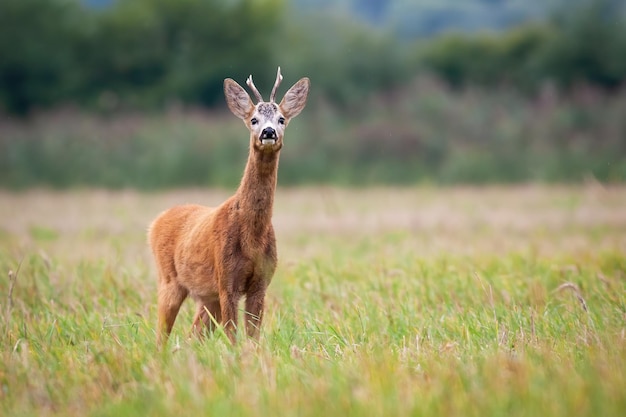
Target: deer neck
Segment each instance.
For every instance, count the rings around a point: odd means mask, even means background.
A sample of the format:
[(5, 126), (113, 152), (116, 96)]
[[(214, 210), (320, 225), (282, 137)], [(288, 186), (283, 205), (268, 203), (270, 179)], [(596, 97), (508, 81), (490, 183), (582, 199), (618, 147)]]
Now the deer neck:
[(236, 199), (239, 210), (246, 217), (252, 233), (258, 235), (266, 232), (271, 225), (271, 220), (273, 208), (274, 194), (276, 189), (279, 152), (264, 152), (251, 146), (250, 152), (242, 180), (236, 195)]

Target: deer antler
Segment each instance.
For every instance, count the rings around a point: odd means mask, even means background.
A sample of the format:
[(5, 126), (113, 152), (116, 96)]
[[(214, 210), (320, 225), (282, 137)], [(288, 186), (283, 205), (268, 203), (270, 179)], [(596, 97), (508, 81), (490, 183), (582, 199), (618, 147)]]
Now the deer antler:
[(252, 79), (252, 75), (250, 75), (247, 80), (246, 83), (248, 86), (252, 91), (256, 98), (257, 98), (258, 102), (263, 102), (263, 99), (260, 93), (254, 84)]
[(271, 93), (270, 98), (270, 102), (274, 102), (275, 96), (277, 89), (281, 82), (283, 78), (283, 77), (281, 73), (280, 67), (279, 65), (277, 72), (276, 80)]

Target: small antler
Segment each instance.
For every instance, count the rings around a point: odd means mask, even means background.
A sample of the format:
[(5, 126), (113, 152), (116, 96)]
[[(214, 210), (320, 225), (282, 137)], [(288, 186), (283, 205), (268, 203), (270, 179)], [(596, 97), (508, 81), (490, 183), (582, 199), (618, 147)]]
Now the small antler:
[(274, 102), (276, 92), (283, 78), (281, 71), (280, 66), (279, 66), (277, 71), (276, 80), (271, 93), (270, 98), (270, 102)]
[(252, 79), (252, 75), (250, 75), (247, 80), (246, 83), (248, 86), (252, 91), (256, 98), (257, 98), (258, 102), (263, 102), (263, 99), (260, 93), (254, 84)]

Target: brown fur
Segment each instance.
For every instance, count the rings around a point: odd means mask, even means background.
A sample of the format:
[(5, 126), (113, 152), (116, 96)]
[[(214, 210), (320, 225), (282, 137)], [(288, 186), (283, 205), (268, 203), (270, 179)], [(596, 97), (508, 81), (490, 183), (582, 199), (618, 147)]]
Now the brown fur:
[[(275, 271), (277, 262), (276, 240), (271, 220), (279, 157), (284, 131), (290, 118), (295, 117), (304, 107), (310, 84), (308, 78), (303, 78), (288, 91), (274, 113), (257, 111), (263, 102), (254, 105), (245, 90), (231, 79), (225, 79), (224, 88), (228, 105), (232, 112), (243, 120), (250, 131), (250, 150), (242, 181), (236, 193), (217, 208), (194, 205), (176, 206), (164, 212), (153, 221), (148, 233), (158, 272), (158, 341), (161, 345), (170, 333), (182, 303), (189, 296), (196, 301), (197, 309), (192, 328), (193, 332), (200, 335), (204, 326), (212, 331), (215, 322), (222, 324), (231, 341), (235, 341), (239, 300), (245, 296), (245, 327), (248, 335), (258, 338), (263, 315), (265, 293)], [(269, 126), (276, 130), (276, 143), (264, 144), (261, 140), (261, 130)], [(284, 116), (284, 124), (279, 121)]]

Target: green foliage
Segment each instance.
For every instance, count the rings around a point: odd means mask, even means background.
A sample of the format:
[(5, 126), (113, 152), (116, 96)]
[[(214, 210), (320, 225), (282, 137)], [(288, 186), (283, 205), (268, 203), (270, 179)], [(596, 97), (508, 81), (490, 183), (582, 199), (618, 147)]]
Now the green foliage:
[[(278, 183), (283, 186), (316, 183), (329, 183), (349, 185), (436, 183), (473, 183), (539, 181), (554, 182), (579, 182), (592, 177), (602, 181), (617, 182), (626, 180), (626, 125), (624, 121), (626, 98), (625, 94), (608, 95), (593, 89), (584, 89), (566, 97), (549, 88), (534, 100), (507, 88), (494, 93), (480, 89), (451, 90), (431, 79), (422, 78), (391, 94), (367, 98), (361, 103), (360, 110), (341, 108), (313, 97), (303, 113), (290, 124), (281, 156)], [(231, 113), (173, 113), (167, 115), (117, 115), (113, 117), (100, 117), (69, 113), (43, 118), (33, 124), (0, 126), (0, 187), (21, 189), (41, 185), (64, 188), (77, 186), (126, 187), (149, 189), (205, 185), (233, 188), (239, 183), (248, 152), (248, 131)]]
[(283, 8), (280, 0), (221, 2), (197, 0), (130, 0), (117, 2), (110, 8), (96, 10), (81, 8), (76, 0), (8, 0), (0, 3), (0, 80), (0, 110), (11, 113), (25, 114), (34, 107), (43, 107), (66, 102), (79, 102), (105, 111), (121, 107), (154, 108), (175, 101), (211, 104), (221, 95), (221, 83), (226, 74), (240, 78), (251, 71), (262, 76), (273, 72), (273, 47)]
[[(89, 185), (148, 189), (207, 184), (232, 187), (238, 183), (245, 160), (245, 130), (232, 118), (212, 117), (209, 124), (188, 116), (190, 107), (223, 105), (222, 80), (228, 76), (242, 82), (252, 72), (261, 91), (268, 91), (277, 65), (283, 66), (286, 86), (307, 74), (314, 85), (307, 110), (291, 128), (281, 164), (281, 185), (323, 182), (346, 184), (441, 182), (579, 181), (589, 175), (604, 181), (622, 181), (626, 176), (624, 137), (624, 81), (626, 77), (626, 25), (622, 8), (610, 1), (580, 1), (549, 20), (496, 33), (450, 34), (430, 39), (398, 42), (383, 20), (372, 24), (374, 8), (390, 15), (411, 6), (406, 2), (327, 2), (317, 11), (306, 1), (299, 2), (301, 10), (282, 1), (124, 0), (102, 9), (86, 9), (76, 0), (8, 0), (0, 2), (0, 113), (27, 115), (24, 124), (4, 118), (0, 125), (0, 186), (18, 188), (42, 185), (61, 187)], [(70, 104), (95, 115), (85, 117), (80, 110), (69, 117), (39, 116), (33, 110)], [(347, 18), (346, 11), (361, 7), (370, 24)], [(164, 111), (183, 116), (132, 116), (133, 112)], [(430, 76), (445, 83), (423, 89), (417, 84)], [(442, 8), (460, 7), (448, 2)]]
[(132, 186), (144, 189), (153, 189), (161, 187), (173, 187), (185, 184), (190, 186), (211, 183), (218, 185), (234, 185), (239, 181), (247, 150), (245, 130), (233, 117), (231, 124), (221, 124), (218, 131), (200, 120), (156, 117), (139, 118), (132, 116), (115, 120), (86, 118), (68, 119), (65, 115), (46, 123), (42, 131), (34, 129), (0, 142), (4, 151), (0, 165), (3, 178), (15, 187), (20, 188), (46, 183), (58, 187), (93, 185), (115, 188)]
[(79, 81), (80, 57), (77, 47), (84, 35), (84, 30), (90, 24), (89, 19), (80, 9), (76, 1), (24, 0), (5, 0), (0, 3), (0, 69), (0, 110), (12, 113), (23, 113), (35, 106), (50, 106), (79, 93), (82, 86)]
[(362, 110), (364, 100), (374, 92), (383, 91), (401, 84), (408, 79), (412, 71), (405, 61), (404, 48), (392, 37), (384, 32), (375, 30), (363, 24), (332, 16), (312, 13), (305, 19), (296, 17), (294, 22), (287, 21), (281, 39), (281, 52), (277, 58), (292, 73), (310, 75), (314, 86), (312, 93), (316, 96), (321, 96), (335, 104), (345, 108), (352, 108), (355, 113)]
[[(252, 72), (258, 80), (270, 79), (277, 65), (282, 65), (286, 74), (308, 74), (315, 85), (313, 93), (344, 107), (359, 111), (365, 98), (374, 93), (402, 86), (419, 71), (430, 71), (455, 86), (480, 84), (491, 88), (504, 84), (530, 92), (538, 91), (546, 82), (553, 82), (565, 91), (582, 82), (613, 89), (620, 86), (626, 76), (626, 27), (623, 10), (616, 6), (606, 11), (610, 1), (581, 1), (558, 8), (558, 18), (534, 24), (526, 24), (501, 32), (452, 34), (416, 41), (409, 37), (397, 38), (397, 19), (413, 19), (420, 8), (431, 11), (413, 23), (417, 32), (427, 27), (439, 27), (446, 15), (461, 28), (476, 26), (463, 21), (461, 9), (476, 19), (490, 9), (504, 21), (518, 9), (504, 5), (495, 8), (487, 1), (447, 2), (443, 5), (421, 4), (416, 6), (404, 1), (388, 2), (350, 1), (312, 6), (305, 1), (293, 5), (282, 0), (207, 1), (203, 0), (120, 0), (105, 8), (86, 8), (77, 0), (5, 0), (0, 5), (0, 112), (25, 115), (36, 109), (71, 103), (104, 112), (129, 109), (162, 109), (178, 103), (211, 106), (221, 101), (222, 81), (226, 76), (241, 80)], [(364, 20), (355, 19), (349, 11), (356, 11)], [(527, 16), (529, 5), (518, 12)], [(472, 14), (472, 3), (479, 12)]]
[(626, 78), (626, 57), (623, 52), (626, 47), (626, 17), (610, 7), (611, 2), (597, 1), (574, 13), (567, 14), (555, 22), (555, 26), (559, 29), (560, 35), (546, 45), (544, 58), (546, 63), (547, 71), (560, 85), (567, 87), (583, 82), (612, 88), (622, 86)]
[(446, 35), (428, 45), (421, 58), (423, 65), (430, 70), (439, 75), (452, 85), (457, 87), (469, 84), (479, 84), (485, 86), (497, 86), (503, 84), (513, 85), (522, 88), (536, 88), (546, 79), (546, 71), (539, 68), (542, 64), (538, 62), (538, 57), (555, 34), (549, 27), (533, 25), (514, 29), (500, 36), (491, 34), (469, 37), (458, 34)]
[(622, 14), (609, 15), (594, 1), (589, 5), (573, 9), (562, 18), (549, 23), (520, 26), (501, 34), (493, 33), (469, 36), (460, 34), (448, 34), (436, 39), (417, 53), (425, 68), (441, 76), (454, 86), (481, 84), (490, 87), (504, 85), (515, 86), (529, 92), (538, 92), (546, 82), (554, 82), (565, 92), (583, 83), (610, 89), (622, 86), (626, 77), (626, 55), (620, 52), (626, 48), (626, 20)]
[(277, 26), (280, 19), (281, 2), (276, 0), (256, 1), (221, 2), (190, 0), (135, 0), (118, 2), (115, 7), (100, 14), (98, 26), (92, 40), (93, 46), (104, 46), (104, 48), (94, 48), (89, 55), (84, 70), (92, 79), (88, 82), (97, 92), (108, 91), (123, 101), (133, 104), (161, 105), (170, 100), (208, 104), (212, 104), (222, 91), (221, 83), (226, 73), (240, 78), (248, 71), (261, 75), (271, 74), (271, 66), (265, 63), (272, 55), (271, 49), (275, 39), (275, 31), (264, 28)]

